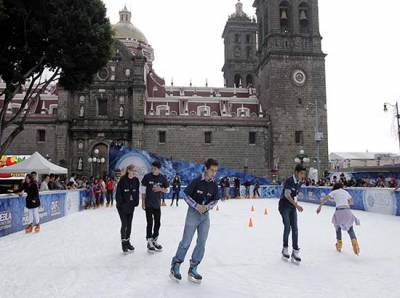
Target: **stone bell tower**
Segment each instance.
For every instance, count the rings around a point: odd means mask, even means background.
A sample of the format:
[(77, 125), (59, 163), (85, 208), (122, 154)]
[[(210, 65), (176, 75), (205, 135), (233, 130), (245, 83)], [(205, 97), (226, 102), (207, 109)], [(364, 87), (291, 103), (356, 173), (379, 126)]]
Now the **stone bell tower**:
[(256, 9), (258, 29), (258, 48), (257, 87), (259, 98), (264, 109), (271, 119), (272, 133), (272, 158), (274, 166), (279, 169), (279, 176), (286, 176), (292, 173), (294, 166), (294, 159), (301, 149), (312, 159), (309, 166), (319, 169), (320, 177), (324, 170), (328, 168), (328, 145), (327, 122), (325, 69), (325, 55), (320, 47), (322, 38), (319, 31), (318, 0), (293, 0), (289, 1), (275, 0), (256, 0), (253, 5)]

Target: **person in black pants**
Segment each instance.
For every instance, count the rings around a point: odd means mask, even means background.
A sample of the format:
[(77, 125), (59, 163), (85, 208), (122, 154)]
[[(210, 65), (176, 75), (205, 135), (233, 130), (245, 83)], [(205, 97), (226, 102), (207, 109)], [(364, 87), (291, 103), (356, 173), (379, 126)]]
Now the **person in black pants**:
[(134, 210), (139, 204), (139, 196), (140, 184), (139, 180), (136, 176), (135, 178), (136, 172), (134, 165), (129, 165), (126, 170), (126, 174), (122, 176), (117, 186), (116, 197), (117, 208), (121, 221), (121, 239), (122, 249), (125, 254), (129, 251), (134, 251), (135, 248), (131, 245), (130, 239), (132, 222), (133, 218)]
[(173, 193), (172, 197), (172, 201), (170, 206), (173, 206), (173, 204), (176, 197), (176, 206), (178, 207), (179, 196), (181, 188), (181, 180), (179, 175), (177, 174), (174, 178), (172, 184)]
[(240, 198), (240, 179), (239, 177), (235, 177), (234, 181), (235, 193), (235, 198), (238, 199)]
[(302, 182), (306, 175), (306, 170), (304, 166), (300, 164), (296, 166), (294, 174), (285, 181), (279, 203), (279, 211), (282, 217), (284, 227), (282, 256), (284, 260), (288, 260), (290, 257), (288, 249), (288, 240), (290, 232), (292, 233), (292, 245), (293, 249), (292, 254), (292, 260), (298, 262), (302, 261), (299, 255), (298, 239), (297, 210), (303, 213), (303, 209), (297, 202), (297, 198)]
[(145, 175), (142, 180), (142, 185), (145, 189), (145, 191), (142, 191), (142, 208), (145, 210), (147, 223), (146, 233), (147, 247), (149, 252), (152, 253), (162, 250), (162, 246), (158, 242), (159, 231), (161, 223), (160, 224), (161, 214), (161, 203), (162, 195), (168, 191), (168, 182), (165, 176), (160, 173), (161, 165), (159, 161), (154, 161), (152, 164), (152, 172)]
[(37, 184), (34, 180), (31, 174), (27, 174), (24, 182), (20, 187), (18, 191), (20, 197), (22, 197), (23, 192), (26, 192), (27, 195), (26, 200), (26, 208), (28, 209), (28, 213), (29, 225), (25, 229), (25, 233), (31, 233), (34, 226), (34, 230), (37, 234), (40, 230), (40, 221), (39, 208), (41, 204), (40, 201), (39, 192)]
[(258, 181), (259, 180), (256, 180), (253, 191), (253, 198), (260, 198), (260, 194), (259, 191), (260, 185)]

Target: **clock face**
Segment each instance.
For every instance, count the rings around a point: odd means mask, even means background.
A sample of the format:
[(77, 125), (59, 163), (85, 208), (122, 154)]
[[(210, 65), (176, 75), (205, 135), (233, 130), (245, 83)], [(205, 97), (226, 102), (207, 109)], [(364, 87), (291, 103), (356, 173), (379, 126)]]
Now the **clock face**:
[(305, 84), (306, 80), (306, 75), (304, 71), (300, 70), (295, 70), (293, 73), (293, 80), (295, 84), (299, 86), (303, 86)]
[(109, 74), (108, 69), (104, 67), (104, 68), (101, 69), (98, 73), (98, 75), (99, 79), (104, 80), (106, 80), (107, 79)]

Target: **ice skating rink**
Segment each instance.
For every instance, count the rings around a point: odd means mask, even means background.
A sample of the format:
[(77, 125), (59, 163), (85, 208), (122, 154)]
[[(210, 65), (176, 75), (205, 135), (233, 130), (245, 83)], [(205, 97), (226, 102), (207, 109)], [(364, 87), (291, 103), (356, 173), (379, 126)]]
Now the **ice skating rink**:
[[(334, 209), (325, 206), (320, 216), (315, 215), (316, 205), (304, 204), (305, 210), (299, 217), (299, 230), (302, 264), (298, 266), (283, 262), (280, 257), (282, 228), (280, 215), (277, 210), (277, 200), (233, 200), (219, 203), (219, 211), (211, 212), (211, 227), (205, 258), (198, 271), (205, 277), (201, 286), (189, 283), (186, 277), (188, 262), (182, 265), (183, 279), (179, 285), (168, 278), (170, 261), (175, 252), (182, 233), (187, 206), (182, 200), (180, 208), (163, 207), (160, 242), (164, 245), (164, 252), (154, 255), (148, 255), (145, 245), (145, 218), (142, 209), (136, 209), (133, 227), (133, 244), (136, 248), (135, 253), (125, 256), (121, 252), (119, 234), (119, 218), (116, 210), (111, 208), (81, 212), (43, 225), (41, 233), (28, 235), (21, 232), (0, 239), (0, 298), (19, 297), (161, 297), (297, 297), (336, 297), (400, 297), (400, 218), (363, 212), (355, 212), (361, 221), (361, 226), (356, 228), (362, 254), (358, 257), (353, 254), (348, 236), (344, 234), (344, 251), (340, 254), (334, 249), (335, 237), (334, 230), (330, 222)], [(251, 215), (255, 226), (248, 229), (248, 222)], [(268, 215), (264, 215), (264, 209), (268, 207)], [(253, 204), (256, 211), (250, 212)]]

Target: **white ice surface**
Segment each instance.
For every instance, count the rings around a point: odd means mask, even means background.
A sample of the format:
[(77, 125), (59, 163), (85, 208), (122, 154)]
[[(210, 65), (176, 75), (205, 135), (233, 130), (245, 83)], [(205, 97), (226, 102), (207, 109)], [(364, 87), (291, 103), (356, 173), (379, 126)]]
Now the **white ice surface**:
[[(107, 209), (84, 211), (43, 225), (40, 234), (26, 235), (21, 232), (0, 239), (0, 297), (172, 297), (297, 297), (336, 297), (400, 297), (400, 218), (363, 212), (354, 212), (361, 219), (361, 226), (355, 228), (362, 254), (358, 257), (353, 254), (348, 236), (344, 234), (344, 251), (340, 254), (334, 249), (335, 233), (330, 221), (334, 209), (326, 206), (318, 217), (315, 212), (316, 205), (304, 204), (305, 210), (299, 217), (300, 244), (303, 263), (299, 266), (283, 262), (280, 257), (282, 228), (281, 219), (277, 209), (278, 200), (244, 200), (219, 203), (220, 211), (211, 212), (211, 226), (205, 258), (198, 271), (205, 277), (201, 286), (187, 282), (186, 275), (194, 241), (182, 268), (184, 278), (180, 284), (171, 281), (168, 276), (171, 259), (181, 238), (187, 205), (182, 201), (179, 208), (163, 207), (162, 212), (162, 224), (160, 242), (166, 247), (161, 254), (149, 255), (145, 247), (145, 219), (143, 210), (137, 209), (134, 218), (133, 233), (135, 253), (127, 256), (121, 254), (119, 235), (119, 218), (115, 209)], [(246, 226), (251, 215), (255, 225), (251, 230)], [(267, 206), (269, 213), (265, 217), (264, 210)], [(249, 212), (253, 204), (256, 212)]]

